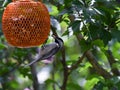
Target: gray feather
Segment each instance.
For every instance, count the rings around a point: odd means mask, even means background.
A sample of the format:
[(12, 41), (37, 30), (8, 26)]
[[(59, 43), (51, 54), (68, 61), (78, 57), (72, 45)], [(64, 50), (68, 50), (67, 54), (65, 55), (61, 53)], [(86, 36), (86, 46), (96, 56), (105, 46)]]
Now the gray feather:
[(31, 62), (27, 65), (25, 66), (29, 66), (38, 61), (50, 58), (51, 57), (54, 55), (62, 48), (63, 44), (63, 40), (61, 38), (57, 37), (54, 36), (55, 40), (56, 41), (50, 44), (45, 45), (42, 47), (37, 49), (40, 49), (38, 50), (39, 52), (38, 53), (34, 58), (32, 62)]

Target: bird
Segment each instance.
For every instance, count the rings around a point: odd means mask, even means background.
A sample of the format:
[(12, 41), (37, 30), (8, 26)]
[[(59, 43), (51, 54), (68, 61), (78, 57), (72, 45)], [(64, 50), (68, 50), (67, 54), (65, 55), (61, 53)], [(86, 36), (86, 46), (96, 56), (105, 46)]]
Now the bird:
[(36, 55), (35, 56), (33, 60), (33, 61), (26, 65), (29, 66), (41, 60), (43, 60), (48, 59), (54, 55), (62, 48), (64, 44), (63, 40), (59, 37), (54, 35), (52, 35), (55, 40), (56, 41), (50, 44), (46, 44), (40, 48), (38, 48), (38, 54)]

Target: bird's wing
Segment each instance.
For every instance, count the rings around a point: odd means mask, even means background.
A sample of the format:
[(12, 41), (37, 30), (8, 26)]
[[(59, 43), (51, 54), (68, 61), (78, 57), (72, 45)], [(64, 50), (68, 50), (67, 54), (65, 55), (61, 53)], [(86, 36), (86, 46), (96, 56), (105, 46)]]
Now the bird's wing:
[[(49, 44), (44, 46), (44, 48), (41, 48), (39, 49), (40, 50), (39, 53), (35, 56), (34, 60), (25, 66), (29, 66), (38, 61), (46, 59), (52, 56), (58, 51), (57, 49), (60, 47), (56, 43)], [(55, 51), (56, 50), (56, 51)]]

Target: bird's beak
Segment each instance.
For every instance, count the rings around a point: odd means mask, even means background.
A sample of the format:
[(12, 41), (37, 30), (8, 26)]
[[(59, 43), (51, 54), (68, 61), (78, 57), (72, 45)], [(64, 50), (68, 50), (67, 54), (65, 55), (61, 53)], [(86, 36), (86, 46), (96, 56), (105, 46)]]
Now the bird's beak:
[(55, 39), (57, 37), (54, 35), (51, 36)]

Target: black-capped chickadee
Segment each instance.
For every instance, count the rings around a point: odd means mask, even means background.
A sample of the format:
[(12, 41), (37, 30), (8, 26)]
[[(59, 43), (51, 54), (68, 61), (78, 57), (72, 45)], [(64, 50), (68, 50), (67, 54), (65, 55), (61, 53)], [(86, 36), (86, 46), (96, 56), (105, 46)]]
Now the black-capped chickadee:
[(33, 61), (26, 65), (27, 66), (29, 66), (38, 61), (47, 59), (51, 57), (57, 53), (63, 46), (64, 43), (62, 39), (54, 35), (53, 36), (53, 37), (55, 40), (56, 41), (50, 44), (47, 44), (40, 48), (38, 48), (38, 53), (33, 60)]

